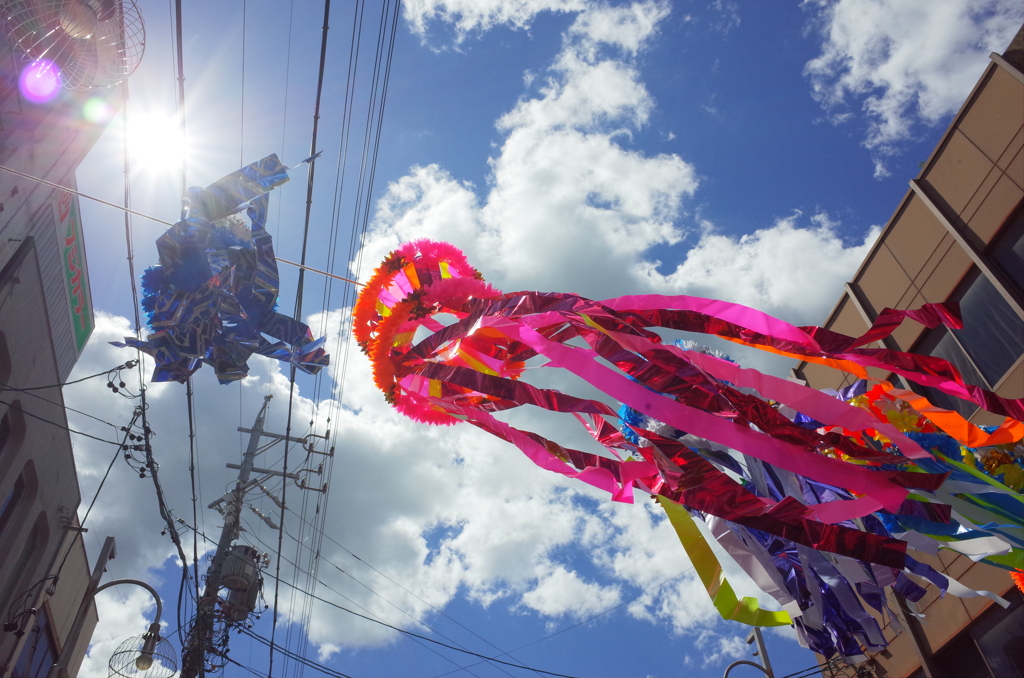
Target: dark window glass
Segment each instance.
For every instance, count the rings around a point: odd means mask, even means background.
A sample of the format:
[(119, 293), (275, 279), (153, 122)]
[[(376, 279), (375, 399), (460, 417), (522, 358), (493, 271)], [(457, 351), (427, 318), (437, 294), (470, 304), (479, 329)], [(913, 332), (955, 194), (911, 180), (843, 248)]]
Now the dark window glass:
[(1014, 364), (1024, 351), (1024, 322), (1009, 305), (988, 278), (975, 270), (962, 290), (959, 299), (964, 328), (952, 331), (990, 386), (994, 386)]
[(1012, 604), (1006, 611), (993, 605), (987, 613), (970, 629), (994, 676), (1024, 676), (1024, 606), (1021, 595), (1014, 591), (1005, 596)]
[[(18, 589), (19, 584), (30, 585), (21, 581), (27, 572), (40, 540), (43, 524), (37, 522), (22, 545), (19, 554), (14, 560), (14, 566), (0, 593), (0, 609), (7, 610), (12, 602), (14, 597), (20, 595), (23, 591)], [(8, 555), (15, 551), (8, 551)]]
[(35, 624), (28, 634), (28, 639), (25, 644), (12, 674), (12, 678), (30, 678), (47, 675), (51, 666), (57, 661), (56, 647), (45, 609), (39, 609), (35, 617)]
[(13, 435), (13, 424), (10, 412), (7, 412), (0, 420), (0, 456), (2, 456), (10, 443)]
[(993, 241), (988, 251), (990, 257), (994, 259), (1020, 290), (1024, 291), (1024, 206), (1020, 206), (1015, 212), (1002, 231)]
[[(915, 353), (940, 357), (954, 365), (968, 384), (988, 386), (972, 362), (948, 329), (940, 325), (926, 333), (915, 349)], [(934, 388), (911, 382), (912, 390), (923, 395), (934, 405), (941, 408), (956, 411), (967, 419), (979, 408), (976, 404), (961, 399)]]
[(25, 482), (23, 476), (19, 476), (14, 485), (0, 504), (0, 544), (3, 544), (3, 539), (9, 527), (13, 524), (15, 516), (25, 494)]
[(968, 632), (961, 634), (945, 645), (933, 655), (933, 664), (938, 674), (935, 678), (993, 678), (991, 673), (974, 640)]

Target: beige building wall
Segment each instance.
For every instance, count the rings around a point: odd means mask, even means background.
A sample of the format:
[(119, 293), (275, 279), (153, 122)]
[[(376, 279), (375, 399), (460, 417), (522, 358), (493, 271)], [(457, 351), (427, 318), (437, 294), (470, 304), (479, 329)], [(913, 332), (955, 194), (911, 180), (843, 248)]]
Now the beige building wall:
[[(0, 678), (10, 677), (26, 649), (45, 646), (58, 653), (66, 638), (90, 576), (83, 540), (72, 541), (80, 494), (60, 386), (28, 391), (15, 390), (61, 384), (72, 370), (89, 335), (93, 321), (86, 262), (76, 199), (31, 179), (0, 170), (0, 624), (14, 623), (24, 634), (0, 631)], [(122, 89), (113, 87), (98, 93), (61, 90), (52, 102), (35, 106), (22, 98), (16, 85), (17, 75), (25, 63), (0, 30), (0, 72), (9, 77), (0, 78), (0, 165), (74, 189), (74, 172), (106, 126), (87, 121), (81, 112), (89, 98), (102, 96), (115, 112), (122, 104)], [(94, 606), (71, 665), (76, 674), (96, 623)], [(46, 578), (60, 568), (60, 580), (50, 593)]]
[[(80, 494), (60, 386), (25, 392), (13, 389), (59, 384), (59, 378), (46, 314), (40, 311), (44, 302), (43, 285), (33, 239), (29, 238), (0, 274), (0, 384), (0, 424), (4, 433), (0, 437), (0, 518), (0, 613), (3, 623), (22, 621), (16, 615), (30, 608), (40, 609), (44, 604), (45, 578), (55, 570), (69, 528), (75, 526)], [(9, 675), (27, 643), (33, 639), (35, 615), (25, 617), (27, 633), (20, 637), (13, 633), (0, 633), (0, 677)], [(76, 553), (73, 549), (56, 590), (63, 596), (89, 573), (81, 545)], [(51, 625), (50, 631), (59, 646), (60, 637)]]
[[(1024, 231), (1024, 42), (1021, 31), (1004, 55), (993, 54), (981, 78), (902, 200), (871, 251), (822, 326), (850, 336), (861, 336), (884, 308), (907, 309), (958, 298), (965, 288), (983, 276), (1002, 299), (1000, 309), (1015, 334), (1024, 320), (1024, 271), (1007, 252)], [(1004, 612), (988, 598), (939, 597), (937, 589), (929, 586), (927, 595), (908, 610), (924, 618), (912, 617), (890, 594), (888, 603), (898, 614), (901, 634), (886, 620), (878, 619), (891, 646), (880, 652), (868, 652), (870, 675), (936, 678), (957, 673), (944, 662), (942, 651), (952, 643), (973, 642), (966, 630), (979, 623), (989, 624)], [(913, 556), (973, 588), (991, 591), (1014, 599), (1015, 615), (1020, 615), (1020, 597), (1007, 572), (942, 549), (936, 558), (916, 551)], [(1008, 398), (1024, 398), (1024, 350), (984, 377), (979, 367), (974, 382)], [(929, 352), (936, 334), (912, 321), (905, 321), (890, 338), (871, 346), (903, 351)], [(840, 388), (856, 381), (856, 377), (821, 365), (802, 361), (792, 373), (815, 388)], [(1003, 419), (961, 401), (956, 407), (975, 424), (997, 424)], [(870, 377), (893, 380), (895, 375), (869, 368)], [(976, 666), (978, 676), (992, 675), (985, 666)], [(969, 370), (977, 364), (964, 350)], [(1019, 653), (1024, 666), (1024, 646)], [(991, 651), (986, 662), (999, 652)]]

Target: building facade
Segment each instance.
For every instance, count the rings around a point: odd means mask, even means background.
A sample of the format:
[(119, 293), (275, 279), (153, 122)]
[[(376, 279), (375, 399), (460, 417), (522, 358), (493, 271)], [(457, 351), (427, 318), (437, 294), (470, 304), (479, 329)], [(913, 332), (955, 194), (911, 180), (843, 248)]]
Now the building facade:
[[(1009, 398), (1024, 398), (1024, 149), (1024, 28), (1003, 54), (992, 53), (988, 66), (875, 243), (822, 326), (852, 336), (861, 336), (884, 308), (909, 309), (936, 302), (958, 301), (965, 325), (963, 330), (929, 329), (907, 320), (889, 338), (872, 346), (943, 357), (955, 365), (967, 381)], [(900, 611), (902, 630), (886, 623), (883, 630), (891, 646), (879, 653), (868, 652), (867, 675), (935, 678), (1024, 676), (1024, 602), (1007, 572), (941, 549), (936, 557), (916, 552), (914, 556), (975, 589), (994, 591), (1012, 602), (1006, 611), (986, 598), (941, 597), (933, 586), (918, 604), (890, 600), (890, 606)], [(993, 425), (1003, 420), (970, 403), (920, 385), (903, 383), (941, 408), (957, 411), (974, 424)], [(857, 378), (822, 365), (803, 362), (793, 369), (793, 376), (814, 387), (839, 389)], [(897, 376), (869, 367), (870, 376), (899, 383)]]
[[(76, 515), (81, 498), (61, 389), (91, 334), (94, 321), (78, 198), (37, 181), (0, 169), (0, 624), (0, 678), (44, 675), (65, 644), (89, 579), (89, 565)], [(105, 122), (87, 114), (89, 106), (115, 112), (121, 105), (120, 87), (91, 93), (59, 88), (49, 101), (39, 101), (25, 95), (18, 82), (30, 63), (13, 48), (0, 21), (0, 166), (59, 185), (75, 188), (74, 172), (105, 127)], [(77, 673), (97, 620), (94, 606), (84, 632), (72, 648), (71, 676)]]

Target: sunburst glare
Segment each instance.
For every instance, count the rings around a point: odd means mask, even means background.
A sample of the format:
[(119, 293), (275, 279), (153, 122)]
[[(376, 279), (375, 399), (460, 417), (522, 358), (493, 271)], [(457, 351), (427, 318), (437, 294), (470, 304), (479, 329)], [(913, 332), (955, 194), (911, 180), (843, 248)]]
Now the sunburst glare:
[(160, 113), (134, 112), (129, 118), (127, 134), (128, 150), (132, 169), (149, 173), (175, 172), (180, 169), (186, 150), (185, 143), (177, 116)]

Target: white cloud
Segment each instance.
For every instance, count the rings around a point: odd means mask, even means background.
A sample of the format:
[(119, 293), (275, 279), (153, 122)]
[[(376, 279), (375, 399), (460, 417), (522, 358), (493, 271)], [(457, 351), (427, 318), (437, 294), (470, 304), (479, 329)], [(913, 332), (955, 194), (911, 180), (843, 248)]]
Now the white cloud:
[(584, 0), (407, 0), (403, 5), (404, 15), (413, 33), (426, 38), (431, 22), (438, 22), (451, 25), (457, 32), (457, 41), (461, 42), (471, 33), (487, 31), (499, 25), (506, 25), (518, 29), (527, 29), (536, 15), (544, 11), (573, 12), (581, 11), (588, 3)]
[(576, 572), (571, 572), (560, 566), (555, 566), (533, 589), (522, 596), (522, 603), (546, 616), (557, 617), (568, 614), (580, 618), (595, 614), (616, 606), (621, 600), (621, 590), (617, 587), (605, 587), (582, 580)]
[[(654, 247), (684, 243), (687, 200), (698, 190), (697, 170), (676, 154), (647, 155), (629, 147), (630, 135), (644, 128), (654, 105), (634, 61), (667, 13), (668, 3), (650, 2), (618, 7), (598, 6), (577, 15), (538, 95), (518, 101), (497, 123), (505, 142), (492, 158), (485, 193), (434, 165), (416, 168), (389, 186), (380, 202), (360, 258), (372, 267), (400, 242), (422, 237), (448, 240), (463, 248), (490, 281), (505, 289), (569, 290), (595, 298), (632, 293), (695, 293), (735, 300), (808, 321), (822, 317), (863, 253), (863, 246), (845, 247), (821, 214), (802, 228), (796, 216), (780, 220), (744, 238), (725, 237), (706, 227), (682, 263), (664, 275), (649, 254)], [(338, 336), (346, 311), (332, 310), (310, 320), (312, 327), (326, 327), (337, 379), (344, 345), (349, 352), (344, 389), (313, 403), (311, 381), (301, 381), (296, 391), (293, 435), (331, 428), (336, 439), (339, 470), (331, 479), (330, 514), (322, 547), (317, 594), (401, 627), (418, 629), (458, 594), (482, 605), (502, 605), (548, 617), (592, 615), (677, 576), (625, 607), (632, 616), (667, 625), (680, 634), (708, 628), (709, 655), (725, 655), (731, 641), (718, 642), (713, 630), (718, 617), (671, 529), (656, 507), (613, 504), (594, 489), (539, 470), (513, 447), (468, 425), (439, 429), (415, 424), (390, 409), (373, 385), (369, 366), (348, 336)], [(219, 386), (206, 367), (196, 375), (199, 527), (213, 537), (222, 521), (206, 507), (235, 476), (223, 464), (241, 457), (242, 437), (231, 429), (249, 425), (265, 393), (274, 395), (267, 430), (284, 432), (288, 384), (277, 363), (257, 356), (250, 359), (251, 377), (237, 385)], [(91, 534), (118, 536), (118, 576), (150, 576), (176, 552), (161, 530), (153, 486), (118, 462), (89, 522)], [(184, 388), (177, 384), (152, 384), (148, 393), (155, 448), (168, 503), (176, 516), (192, 521)], [(308, 634), (323, 658), (350, 648), (379, 647), (394, 641), (396, 634), (317, 601), (309, 610)], [(407, 2), (407, 17), (449, 21), (463, 31), (484, 30), (499, 21), (519, 26), (553, 3), (476, 4)], [(91, 374), (129, 358), (131, 353), (105, 344), (129, 334), (128, 320), (99, 313), (95, 333), (74, 374)], [(67, 388), (67, 404), (126, 424), (135, 403), (114, 396), (96, 380)], [(112, 451), (93, 441), (76, 440), (75, 451), (85, 497), (91, 497)], [(586, 444), (584, 432), (565, 433), (564, 418), (526, 410), (508, 413), (509, 420), (576, 446)], [(300, 538), (301, 524), (289, 513), (285, 556), (304, 568), (311, 554)], [(248, 541), (272, 552), (277, 537), (254, 516), (246, 515)], [(304, 621), (302, 601), (282, 586), (285, 621)], [(531, 378), (578, 389), (555, 370), (531, 372)], [(103, 425), (71, 414), (72, 427), (106, 436)], [(253, 505), (278, 520), (281, 513), (266, 496), (251, 494)], [(561, 556), (566, 549), (591, 563), (593, 572), (582, 573)], [(722, 561), (740, 595), (747, 595), (735, 566)], [(282, 579), (305, 581), (305, 574), (283, 562)], [(289, 505), (302, 506), (298, 489), (288, 490)], [(281, 453), (267, 452), (264, 465), (273, 466)]]
[(801, 215), (797, 212), (791, 216), (779, 219), (771, 226), (737, 238), (716, 234), (713, 229), (707, 230), (674, 271), (666, 275), (657, 273), (656, 262), (646, 265), (653, 286), (663, 293), (681, 289), (698, 296), (723, 298), (757, 308), (799, 324), (816, 324), (834, 301), (839, 290), (866, 255), (880, 232), (877, 227), (870, 229), (861, 243), (848, 248), (835, 233), (838, 224), (823, 213), (812, 215), (810, 228), (797, 226)]
[(702, 639), (704, 643), (698, 642), (698, 646), (703, 649), (703, 663), (704, 667), (727, 660), (734, 660), (750, 653), (749, 647), (741, 636), (721, 636), (717, 637), (711, 636)]
[(839, 121), (849, 120), (850, 110), (859, 106), (867, 118), (867, 135), (864, 143), (875, 159), (877, 176), (886, 176), (884, 158), (899, 151), (899, 144), (913, 135), (916, 123), (933, 125), (956, 112), (984, 69), (990, 51), (1003, 51), (1024, 19), (1024, 11), (1018, 0), (923, 0), (915, 3), (902, 0), (805, 0), (803, 4), (814, 12), (824, 40), (821, 55), (806, 63), (805, 74), (810, 78), (813, 96)]

